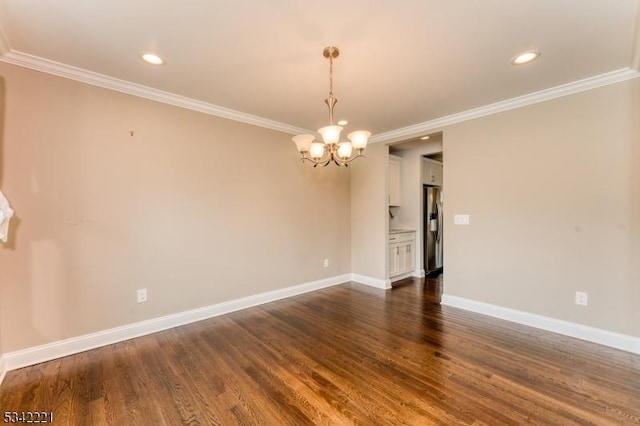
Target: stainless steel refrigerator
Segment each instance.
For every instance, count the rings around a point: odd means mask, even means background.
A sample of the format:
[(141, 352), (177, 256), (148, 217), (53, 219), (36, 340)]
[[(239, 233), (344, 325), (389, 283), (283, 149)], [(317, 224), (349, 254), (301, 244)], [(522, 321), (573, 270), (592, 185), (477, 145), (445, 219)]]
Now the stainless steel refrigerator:
[(442, 203), (442, 192), (439, 186), (424, 185), (423, 190), (424, 210), (423, 208), (424, 220), (424, 234), (423, 239), (424, 247), (423, 251), (424, 261), (424, 268), (426, 276), (437, 276), (442, 272), (443, 264), (443, 226)]

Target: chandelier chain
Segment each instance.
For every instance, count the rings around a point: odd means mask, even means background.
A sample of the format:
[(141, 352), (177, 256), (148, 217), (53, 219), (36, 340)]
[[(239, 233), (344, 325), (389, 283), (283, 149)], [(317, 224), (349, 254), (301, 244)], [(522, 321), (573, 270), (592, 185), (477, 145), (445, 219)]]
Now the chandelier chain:
[(331, 54), (329, 57), (330, 72), (329, 75), (329, 91), (330, 97), (333, 97), (333, 73), (332, 69), (333, 61), (333, 57)]
[(332, 72), (333, 66), (332, 68), (333, 62), (333, 51), (331, 51), (329, 55), (329, 63), (330, 67), (329, 78), (329, 119), (330, 125), (333, 125), (333, 108), (334, 104), (333, 99), (334, 99), (333, 92), (333, 70)]

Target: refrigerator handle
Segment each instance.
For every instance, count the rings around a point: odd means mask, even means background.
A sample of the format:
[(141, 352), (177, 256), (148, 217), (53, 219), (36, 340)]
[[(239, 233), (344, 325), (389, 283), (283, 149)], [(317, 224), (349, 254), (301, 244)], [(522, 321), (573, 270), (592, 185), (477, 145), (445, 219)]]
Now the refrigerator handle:
[(435, 237), (436, 241), (440, 241), (441, 229), (440, 213), (438, 204), (436, 201), (435, 205), (435, 209), (434, 214), (436, 222), (436, 233)]
[(438, 206), (438, 237), (437, 241), (440, 242), (442, 236), (443, 218), (443, 214), (439, 205)]

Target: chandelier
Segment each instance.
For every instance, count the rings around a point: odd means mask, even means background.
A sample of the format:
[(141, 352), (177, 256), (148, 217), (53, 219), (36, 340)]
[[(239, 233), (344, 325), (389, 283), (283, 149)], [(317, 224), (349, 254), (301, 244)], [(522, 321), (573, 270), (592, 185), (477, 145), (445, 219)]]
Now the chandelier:
[(348, 134), (349, 141), (340, 141), (340, 134), (343, 127), (333, 124), (333, 111), (337, 100), (333, 95), (333, 78), (332, 73), (333, 59), (339, 56), (339, 49), (333, 46), (329, 46), (323, 49), (323, 56), (329, 60), (329, 96), (324, 100), (329, 109), (329, 125), (319, 129), (318, 132), (322, 137), (322, 142), (315, 140), (315, 135), (303, 134), (295, 136), (292, 139), (296, 146), (302, 157), (301, 161), (308, 161), (314, 164), (314, 168), (319, 165), (326, 166), (332, 162), (339, 166), (348, 167), (348, 163), (362, 156), (362, 153), (366, 147), (369, 138), (371, 134), (369, 131), (361, 130), (355, 131)]

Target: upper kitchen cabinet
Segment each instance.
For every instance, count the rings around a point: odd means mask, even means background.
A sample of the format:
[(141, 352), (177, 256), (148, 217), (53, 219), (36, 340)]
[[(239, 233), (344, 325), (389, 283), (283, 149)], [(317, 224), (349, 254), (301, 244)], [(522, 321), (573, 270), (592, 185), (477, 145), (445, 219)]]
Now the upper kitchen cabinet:
[(402, 172), (402, 158), (397, 156), (389, 155), (389, 206), (400, 206), (402, 203), (402, 182), (401, 178)]
[(423, 184), (439, 186), (443, 186), (443, 165), (439, 162), (431, 159), (423, 158), (422, 163), (422, 180)]

